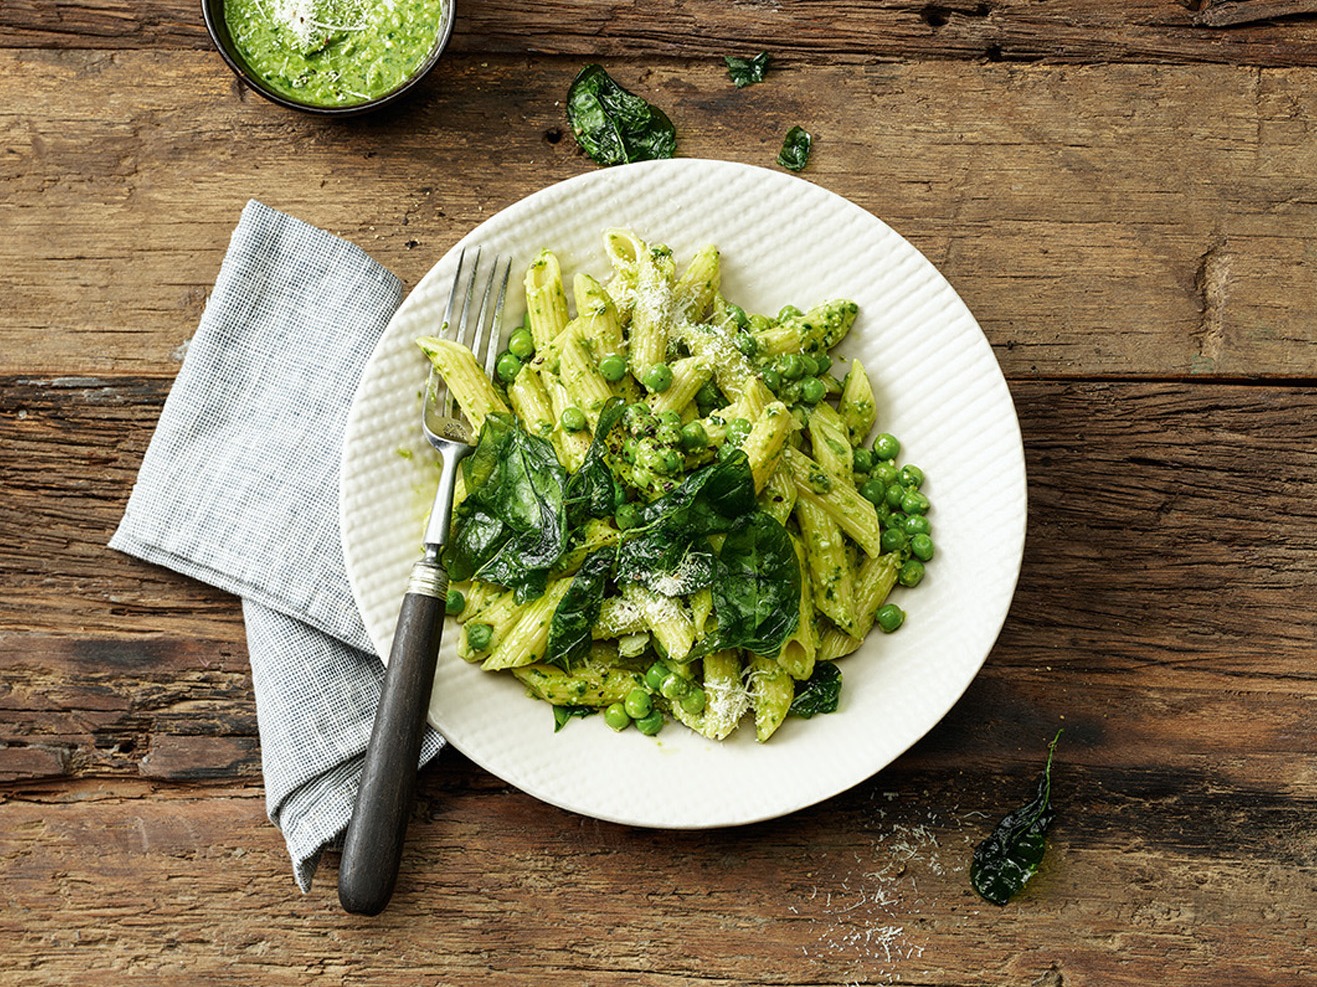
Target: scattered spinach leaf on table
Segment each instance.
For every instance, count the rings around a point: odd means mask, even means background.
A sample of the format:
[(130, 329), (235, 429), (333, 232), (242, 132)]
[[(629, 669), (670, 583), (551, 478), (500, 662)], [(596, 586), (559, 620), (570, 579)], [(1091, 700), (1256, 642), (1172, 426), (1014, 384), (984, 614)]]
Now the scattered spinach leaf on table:
[(610, 165), (674, 157), (677, 133), (672, 122), (662, 110), (622, 87), (599, 64), (589, 64), (580, 71), (569, 87), (566, 110), (569, 123), (579, 144), (597, 164)]
[(743, 88), (749, 85), (763, 81), (770, 59), (769, 55), (765, 50), (749, 60), (735, 56), (724, 56), (724, 61), (727, 66), (730, 78), (737, 88)]
[(842, 683), (841, 671), (833, 661), (819, 661), (815, 665), (810, 677), (805, 681), (797, 683), (795, 694), (788, 711), (790, 715), (806, 718), (810, 718), (815, 715), (835, 712), (838, 708)]
[(1055, 815), (1051, 802), (1051, 768), (1054, 751), (1061, 734), (1059, 730), (1049, 745), (1046, 763), (1038, 781), (1036, 794), (1029, 802), (1004, 816), (994, 830), (974, 851), (970, 871), (971, 884), (980, 895), (993, 904), (1004, 905), (1023, 889), (1025, 884), (1037, 871), (1045, 852), (1045, 835)]
[(812, 145), (812, 135), (801, 127), (793, 126), (786, 134), (782, 148), (777, 157), (777, 163), (783, 167), (796, 172), (802, 171), (806, 166), (810, 156)]

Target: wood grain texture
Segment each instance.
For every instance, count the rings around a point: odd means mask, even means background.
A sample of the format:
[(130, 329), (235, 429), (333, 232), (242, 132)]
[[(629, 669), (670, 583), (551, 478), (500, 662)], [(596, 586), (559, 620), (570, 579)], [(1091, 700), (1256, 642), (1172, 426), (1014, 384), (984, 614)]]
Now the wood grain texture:
[[(944, 0), (681, 0), (670, 2), (623, 0), (553, 0), (533, 5), (507, 0), (457, 0), (457, 18), (449, 51), (464, 55), (558, 54), (579, 57), (721, 57), (767, 49), (783, 63), (850, 58), (894, 60), (920, 58), (990, 61), (1219, 63), (1293, 66), (1317, 64), (1312, 4), (1303, 0), (1118, 0), (1097, 4), (1082, 0), (979, 0), (961, 3)], [(184, 0), (92, 0), (88, 2), (9, 0), (0, 9), (0, 44), (9, 47), (134, 49), (143, 48), (210, 48), (198, 4)]]
[[(491, 985), (1067, 987), (1291, 987), (1317, 981), (1312, 922), (1317, 910), (1317, 673), (1312, 660), (1317, 625), (1317, 22), (1306, 0), (874, 0), (677, 0), (673, 3), (461, 0), (450, 54), (413, 100), (381, 115), (333, 124), (277, 109), (237, 85), (209, 45), (195, 0), (0, 1), (0, 751), (0, 987), (77, 983)], [(983, 670), (944, 720), (895, 763), (855, 789), (784, 819), (720, 832), (654, 832), (592, 821), (537, 803), (448, 750), (422, 776), (397, 895), (378, 920), (345, 916), (335, 899), (336, 853), (327, 853), (311, 894), (298, 895), (280, 834), (266, 820), (257, 723), (239, 603), (227, 595), (106, 548), (244, 202), (252, 196), (359, 243), (411, 286), (472, 226), (533, 190), (592, 168), (567, 130), (561, 104), (573, 74), (594, 59), (677, 121), (681, 155), (772, 165), (784, 131), (798, 123), (816, 134), (815, 155), (805, 176), (884, 218), (941, 267), (980, 321), (1008, 378), (1026, 442), (1030, 511), (1025, 563), (1012, 610)], [(968, 856), (1002, 812), (1024, 799), (1056, 728), (1064, 727), (1053, 778), (1058, 815), (1043, 871), (1008, 908), (988, 907), (967, 887)], [(765, 49), (775, 58), (765, 84), (734, 90), (720, 59)]]
[[(1169, 785), (1084, 763), (1083, 743), (1067, 741), (1056, 767), (1057, 820), (1043, 871), (1020, 900), (1001, 910), (977, 900), (967, 886), (967, 858), (1002, 804), (1030, 788), (1030, 771), (929, 770), (904, 762), (816, 809), (768, 823), (714, 832), (654, 832), (592, 821), (542, 805), (518, 792), (470, 784), (480, 773), (447, 752), (425, 775), (397, 894), (389, 911), (369, 922), (343, 915), (334, 899), (332, 854), (310, 895), (298, 898), (254, 788), (217, 788), (199, 793), (129, 781), (77, 785), (63, 798), (20, 797), (1, 806), (0, 855), (7, 863), (0, 931), (10, 945), (1, 983), (61, 984), (82, 975), (182, 978), (185, 983), (407, 983), (540, 985), (548, 981), (626, 985), (733, 984), (1144, 985), (1150, 968), (1169, 987), (1197, 987), (1222, 976), (1241, 987), (1300, 983), (1317, 972), (1304, 943), (1317, 886), (1312, 856), (1296, 861), (1294, 835), (1305, 830), (1302, 814), (1259, 798), (1245, 811), (1221, 812), (1220, 795), (1190, 776)], [(1157, 814), (1136, 811), (1151, 799)]]
[[(818, 139), (808, 176), (887, 220), (938, 264), (975, 312), (1010, 376), (1140, 376), (1317, 377), (1317, 273), (1310, 233), (1317, 221), (1317, 145), (1308, 137), (1317, 113), (1317, 76), (1308, 70), (1138, 66), (1058, 67), (933, 63), (803, 67), (746, 90), (735, 90), (717, 65), (655, 60), (641, 73), (622, 62), (612, 66), (622, 80), (667, 108), (680, 127), (680, 153), (771, 166), (787, 127), (804, 122)], [(469, 228), (532, 189), (592, 168), (566, 130), (560, 104), (577, 62), (456, 59), (445, 65), (420, 97), (394, 112), (345, 125), (288, 113), (236, 88), (219, 61), (202, 53), (0, 52), (0, 85), (14, 96), (0, 110), (0, 217), (9, 235), (0, 242), (8, 299), (0, 315), (0, 373), (174, 375), (244, 201), (251, 196), (356, 241), (411, 285)], [(502, 136), (497, 147), (473, 152), (472, 140), (492, 120)]]

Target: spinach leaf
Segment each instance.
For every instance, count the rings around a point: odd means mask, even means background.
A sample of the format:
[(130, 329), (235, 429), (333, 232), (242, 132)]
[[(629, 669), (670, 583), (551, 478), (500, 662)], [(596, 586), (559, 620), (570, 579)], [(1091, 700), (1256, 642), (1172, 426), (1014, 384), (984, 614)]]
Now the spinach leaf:
[(841, 671), (833, 661), (819, 661), (815, 665), (812, 673), (808, 679), (797, 684), (794, 698), (788, 710), (789, 714), (805, 718), (810, 718), (817, 714), (834, 713), (838, 708), (842, 682)]
[(543, 594), (549, 569), (565, 551), (567, 529), (564, 502), (567, 477), (550, 443), (528, 433), (512, 415), (492, 414), (486, 419), (475, 451), (462, 462), (468, 496), (454, 512), (453, 538), (445, 551), (445, 562), (453, 579), (465, 579), (474, 576), (514, 589), (519, 603)]
[(605, 592), (608, 575), (616, 559), (616, 546), (608, 546), (591, 553), (578, 570), (552, 617), (546, 650), (545, 661), (569, 671), (572, 662), (588, 653), (592, 639), (591, 630), (598, 618)]
[(807, 166), (812, 146), (812, 135), (799, 126), (793, 126), (786, 134), (782, 148), (777, 157), (777, 163), (783, 167), (796, 172), (802, 171)]
[(569, 527), (576, 528), (590, 518), (604, 518), (612, 515), (615, 509), (617, 484), (605, 458), (607, 447), (607, 436), (622, 418), (627, 404), (619, 398), (609, 398), (600, 413), (591, 445), (581, 466), (569, 479), (566, 492), (566, 508)]
[(705, 466), (691, 474), (674, 490), (641, 509), (637, 526), (629, 530), (619, 557), (618, 576), (620, 580), (642, 582), (661, 592), (654, 582), (676, 574), (692, 543), (710, 534), (727, 532), (755, 508), (753, 477), (746, 454), (738, 448), (724, 460)]
[(974, 851), (970, 871), (971, 884), (978, 893), (992, 904), (1005, 905), (1037, 871), (1045, 852), (1045, 834), (1055, 815), (1050, 799), (1050, 773), (1053, 754), (1062, 731), (1058, 731), (1049, 746), (1046, 764), (1039, 778), (1034, 799), (1003, 817), (990, 836), (978, 845)]
[(569, 123), (579, 144), (597, 164), (608, 165), (674, 157), (676, 142), (675, 127), (663, 111), (618, 85), (599, 64), (589, 64), (582, 69), (569, 87), (566, 110)]
[(770, 58), (769, 54), (765, 51), (760, 53), (749, 60), (734, 56), (725, 56), (724, 61), (728, 68), (730, 78), (737, 88), (742, 88), (749, 85), (763, 81)]
[(739, 647), (760, 655), (775, 655), (798, 624), (800, 611), (801, 577), (797, 556), (789, 535), (781, 524), (765, 511), (755, 511), (746, 522), (728, 534), (715, 561), (712, 589), (714, 612), (717, 618), (716, 649)]
[(581, 705), (553, 705), (554, 733), (558, 732), (573, 718), (583, 718), (597, 713), (598, 709), (594, 707)]

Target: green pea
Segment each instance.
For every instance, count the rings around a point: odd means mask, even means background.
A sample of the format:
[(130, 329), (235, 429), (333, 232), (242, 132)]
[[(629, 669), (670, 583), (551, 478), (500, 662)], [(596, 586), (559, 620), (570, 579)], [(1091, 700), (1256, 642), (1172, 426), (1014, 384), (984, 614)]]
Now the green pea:
[(682, 428), (680, 424), (674, 425), (669, 422), (660, 422), (657, 432), (656, 438), (659, 443), (665, 446), (674, 447), (680, 446), (682, 439)]
[(754, 357), (758, 351), (759, 345), (755, 337), (745, 332), (738, 332), (735, 337), (736, 346), (741, 353), (747, 357)]
[(802, 376), (815, 376), (818, 372), (818, 366), (814, 357), (808, 353), (801, 353), (800, 358), (802, 366), (804, 372)]
[(631, 690), (624, 699), (624, 708), (628, 715), (637, 720), (647, 716), (653, 708), (650, 694), (644, 689), (638, 687)]
[(659, 709), (654, 709), (647, 715), (636, 719), (636, 727), (643, 734), (647, 736), (653, 736), (658, 734), (661, 730), (664, 724), (664, 718), (662, 713)]
[(629, 463), (634, 463), (639, 446), (637, 440), (632, 437), (628, 437), (624, 442), (622, 451), (622, 455), (625, 461)]
[(675, 673), (671, 673), (662, 682), (659, 689), (661, 695), (669, 699), (676, 699), (685, 694), (688, 688), (688, 683), (684, 678)]
[(931, 530), (931, 524), (927, 518), (921, 514), (915, 514), (907, 517), (901, 525), (908, 535), (928, 535)]
[(519, 327), (511, 333), (508, 342), (508, 350), (523, 361), (533, 355), (535, 351), (535, 346), (533, 336), (529, 329), (524, 327)]
[(779, 311), (777, 318), (779, 322), (786, 321), (791, 319), (800, 317), (803, 313), (798, 307), (789, 304), (783, 306)]
[(682, 709), (690, 715), (698, 715), (704, 710), (706, 703), (706, 696), (704, 690), (697, 686), (693, 686), (677, 700)]
[(632, 722), (631, 718), (626, 711), (623, 703), (613, 703), (604, 710), (604, 720), (612, 729), (619, 732), (626, 729)]
[(875, 620), (881, 630), (886, 633), (890, 633), (900, 628), (904, 622), (906, 614), (900, 607), (895, 604), (888, 603), (879, 608), (875, 616)]
[(873, 441), (873, 452), (877, 458), (887, 460), (895, 459), (900, 453), (900, 443), (891, 433), (881, 433)]
[[(696, 394), (697, 406), (702, 409), (709, 409), (720, 406), (723, 402), (723, 398), (714, 381), (710, 379), (700, 386)], [(701, 412), (707, 413), (707, 410)]]
[(640, 521), (639, 510), (635, 504), (627, 502), (620, 505), (616, 510), (615, 519), (619, 530), (628, 530), (637, 526)]
[(659, 362), (653, 365), (645, 371), (642, 382), (651, 392), (661, 393), (667, 390), (672, 384), (673, 376), (671, 369), (666, 363)]
[(922, 486), (925, 478), (924, 472), (917, 466), (913, 465), (906, 465), (900, 470), (901, 481), (903, 485), (916, 489)]
[(797, 380), (804, 375), (805, 369), (803, 361), (800, 354), (790, 353), (782, 357), (779, 364), (779, 369), (782, 377), (788, 380)]
[(873, 458), (870, 450), (862, 446), (853, 449), (853, 470), (858, 473), (866, 474), (870, 472), (873, 466)]
[(586, 427), (586, 418), (584, 413), (578, 408), (574, 406), (569, 406), (563, 410), (560, 420), (564, 430), (570, 432), (578, 432)]
[(812, 376), (805, 378), (801, 383), (801, 397), (807, 403), (813, 405), (822, 400), (826, 393), (826, 388), (824, 384), (818, 377)]
[(821, 377), (828, 373), (832, 366), (832, 358), (827, 352), (822, 352), (814, 355), (817, 366), (816, 374)]
[(468, 644), (473, 651), (482, 651), (488, 648), (492, 637), (493, 628), (491, 624), (478, 622), (470, 622), (465, 625)]
[(627, 371), (627, 363), (626, 358), (618, 354), (612, 354), (603, 358), (598, 365), (599, 372), (608, 382), (618, 382), (624, 377)]
[(497, 376), (505, 383), (510, 383), (515, 380), (523, 365), (521, 360), (514, 354), (509, 351), (504, 351), (497, 359), (495, 368)]
[(934, 542), (927, 533), (917, 533), (910, 538), (910, 549), (915, 558), (926, 563), (934, 557)]
[(708, 435), (702, 423), (698, 421), (691, 421), (682, 427), (680, 434), (680, 443), (682, 448), (688, 452), (696, 452), (706, 449), (708, 445)]
[(680, 413), (670, 409), (659, 412), (657, 416), (660, 425), (674, 425), (679, 428), (682, 426), (682, 417)]
[(656, 661), (646, 670), (645, 677), (645, 681), (652, 691), (660, 691), (663, 682), (668, 676), (670, 672), (667, 666), (661, 661)]
[(680, 472), (684, 465), (683, 457), (676, 449), (668, 448), (661, 451), (654, 470), (670, 476)]
[(465, 596), (460, 590), (450, 589), (447, 594), (445, 604), (445, 610), (447, 614), (454, 615), (460, 614), (465, 607)]
[(918, 515), (926, 513), (930, 506), (929, 498), (917, 489), (908, 487), (901, 500), (901, 508), (907, 515)]
[(859, 491), (863, 497), (876, 505), (885, 502), (886, 489), (881, 480), (871, 477), (860, 486)]
[(761, 373), (761, 377), (769, 390), (775, 394), (779, 392), (782, 386), (782, 376), (777, 370), (770, 367), (765, 369)]
[(899, 508), (903, 497), (905, 493), (905, 489), (898, 483), (894, 482), (887, 487), (885, 499), (887, 504), (895, 510)]
[(753, 314), (748, 317), (748, 324), (750, 329), (757, 332), (762, 332), (771, 328), (773, 323), (771, 319), (761, 314)]
[(925, 574), (925, 568), (922, 562), (917, 559), (910, 559), (901, 566), (897, 578), (901, 585), (907, 587), (914, 587), (922, 580)]
[(746, 419), (738, 417), (730, 420), (726, 427), (726, 444), (734, 446), (739, 446), (749, 434), (752, 427), (750, 422)]
[(871, 475), (878, 479), (882, 480), (885, 486), (893, 484), (899, 478), (899, 472), (895, 465), (889, 461), (877, 461), (871, 469)]
[(744, 309), (739, 305), (732, 303), (727, 303), (725, 307), (726, 315), (736, 324), (743, 327), (748, 325), (748, 316)]
[(904, 531), (897, 527), (888, 527), (882, 531), (880, 539), (881, 548), (884, 553), (901, 551), (906, 548), (908, 539)]

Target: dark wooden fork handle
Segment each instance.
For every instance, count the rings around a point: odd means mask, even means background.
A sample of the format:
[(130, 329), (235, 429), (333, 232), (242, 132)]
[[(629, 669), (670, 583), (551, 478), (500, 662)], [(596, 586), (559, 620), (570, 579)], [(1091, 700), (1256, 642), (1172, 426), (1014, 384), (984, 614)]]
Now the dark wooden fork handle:
[(343, 909), (355, 914), (376, 915), (387, 906), (396, 881), (408, 820), (413, 805), (419, 755), (444, 621), (447, 578), (442, 568), (424, 561), (417, 564), (408, 592), (403, 598), (379, 704), (365, 758), (362, 779), (343, 848), (339, 873), (339, 896)]

